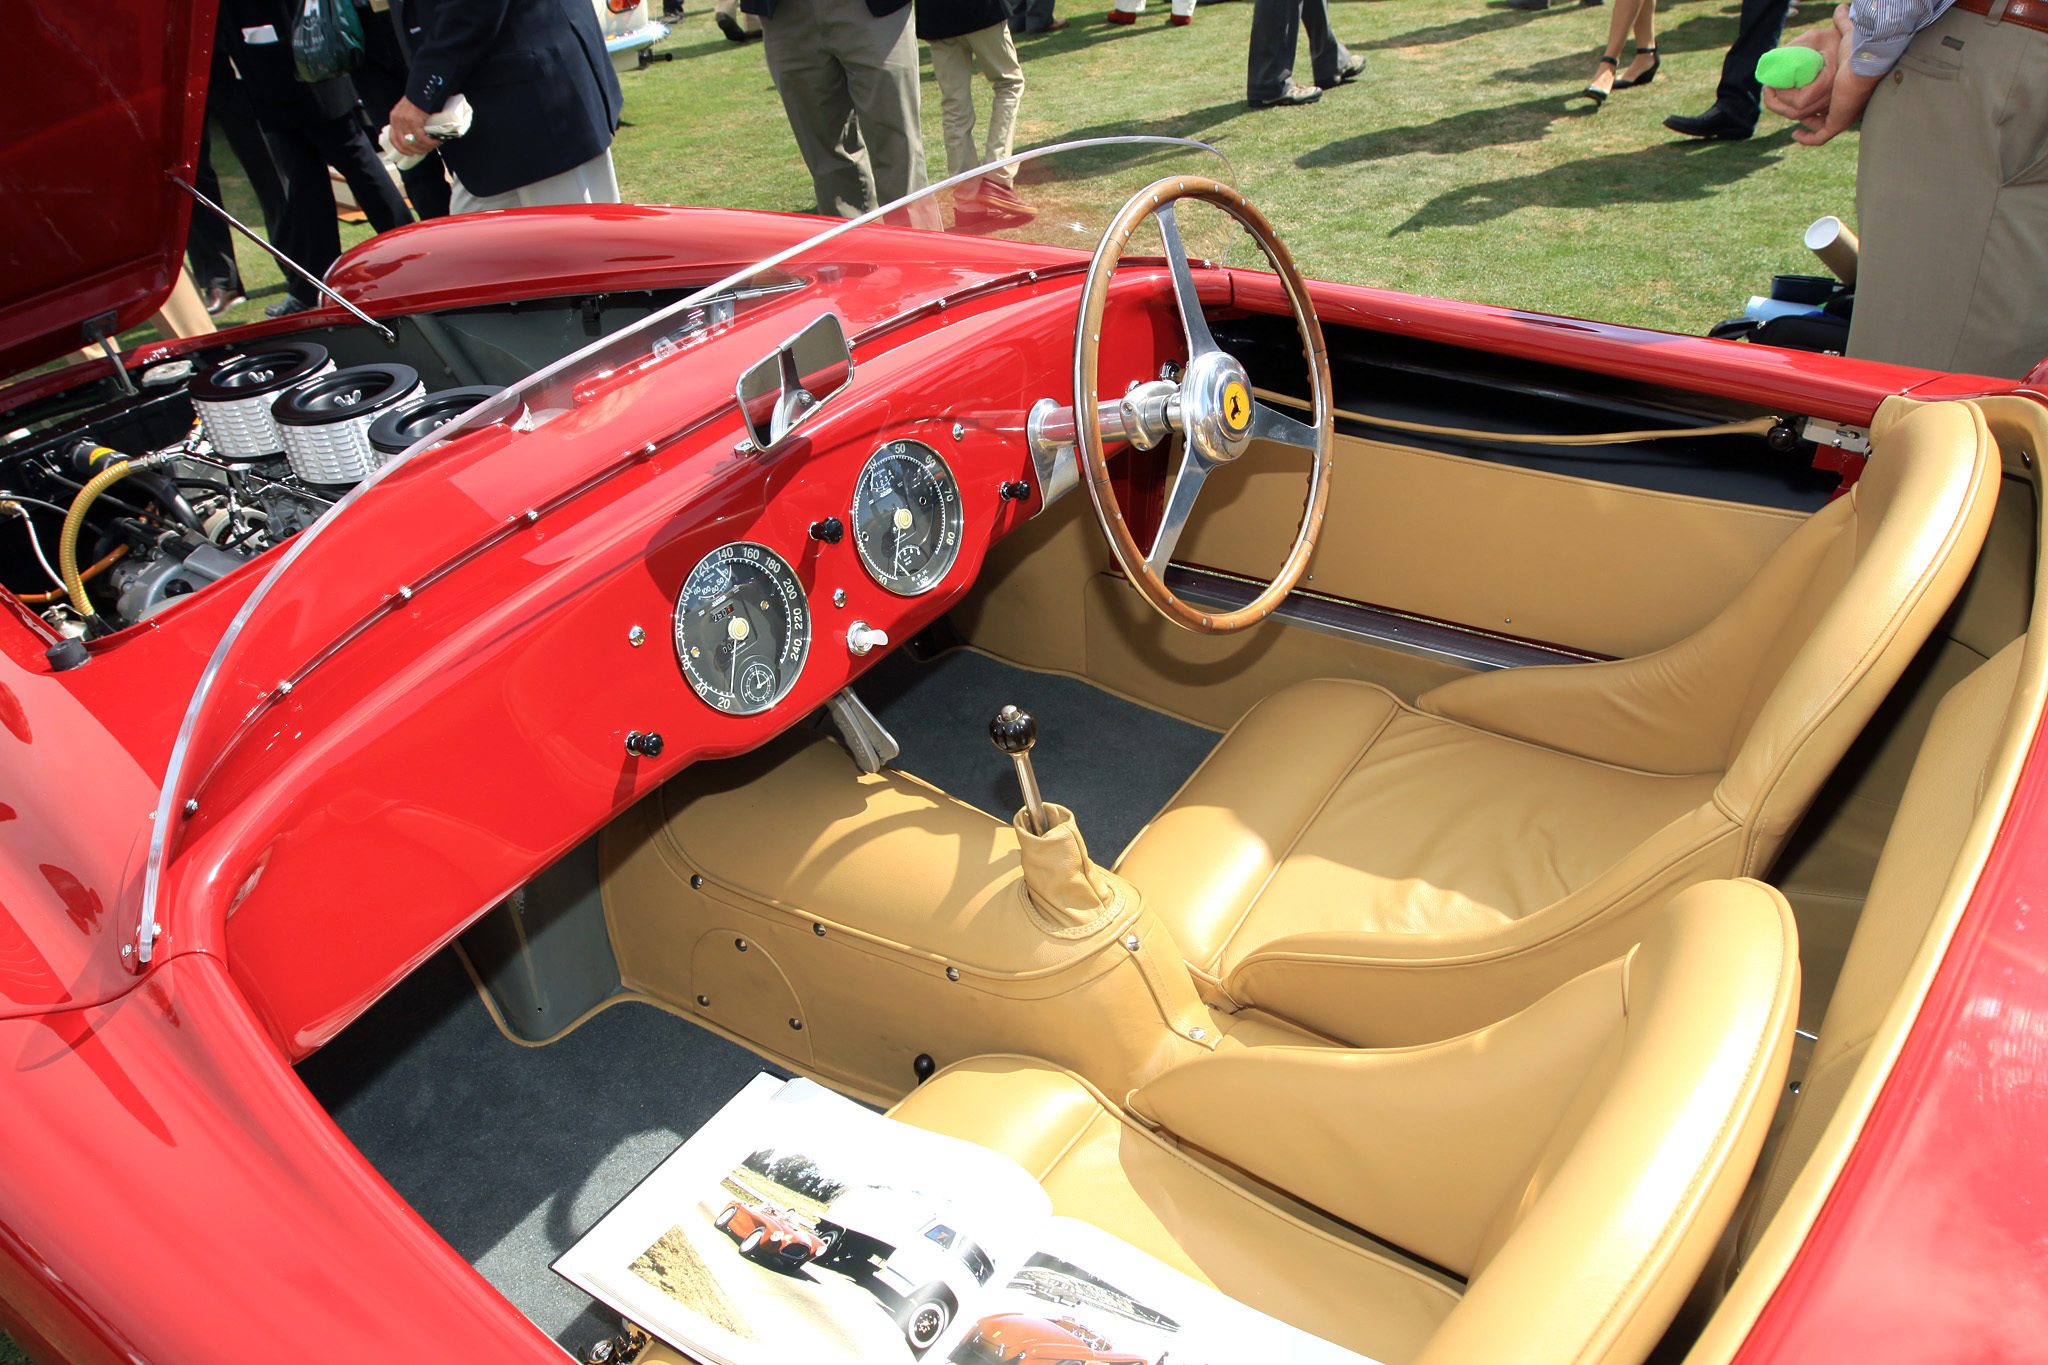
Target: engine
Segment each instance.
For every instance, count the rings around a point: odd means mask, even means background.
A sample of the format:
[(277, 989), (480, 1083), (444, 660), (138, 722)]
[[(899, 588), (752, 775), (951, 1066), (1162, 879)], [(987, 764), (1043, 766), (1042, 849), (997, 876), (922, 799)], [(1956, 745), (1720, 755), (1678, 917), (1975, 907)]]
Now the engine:
[[(38, 442), (30, 431), (16, 431), (0, 461), (0, 567), (19, 597), (64, 635), (93, 637), (143, 621), (180, 597), (199, 591), (310, 526), (351, 489), (391, 458), (500, 389), (483, 385), (424, 394), (417, 371), (404, 364), (366, 364), (338, 370), (319, 344), (280, 340), (198, 371), (190, 361), (171, 361), (145, 372), (142, 394), (103, 426)], [(31, 562), (6, 543), (8, 517), (24, 521)], [(184, 435), (168, 444), (137, 450), (137, 437), (160, 439), (179, 426)], [(24, 575), (41, 589), (21, 591)]]

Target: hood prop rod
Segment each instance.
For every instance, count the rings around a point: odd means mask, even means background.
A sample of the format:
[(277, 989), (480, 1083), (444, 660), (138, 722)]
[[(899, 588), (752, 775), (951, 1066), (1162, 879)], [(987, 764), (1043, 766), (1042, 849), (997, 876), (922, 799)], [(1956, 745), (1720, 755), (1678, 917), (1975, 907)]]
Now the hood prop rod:
[(281, 265), (313, 285), (323, 296), (378, 332), (388, 344), (397, 345), (397, 337), (393, 331), (329, 288), (325, 283), (255, 232), (174, 172), (166, 172), (168, 179), (250, 241), (276, 259)]

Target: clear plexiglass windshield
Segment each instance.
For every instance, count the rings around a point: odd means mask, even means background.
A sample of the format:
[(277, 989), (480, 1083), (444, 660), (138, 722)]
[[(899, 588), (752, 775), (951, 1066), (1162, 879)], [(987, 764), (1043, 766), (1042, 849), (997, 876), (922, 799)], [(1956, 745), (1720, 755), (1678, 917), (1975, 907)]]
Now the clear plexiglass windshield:
[[(462, 434), (501, 424), (515, 433), (535, 432), (585, 399), (592, 383), (658, 362), (731, 325), (751, 308), (801, 290), (820, 288), (836, 265), (862, 259), (860, 233), (880, 229), (926, 231), (956, 239), (955, 247), (935, 250), (935, 259), (954, 259), (959, 237), (1093, 251), (1109, 222), (1136, 191), (1170, 176), (1200, 176), (1231, 183), (1228, 159), (1208, 145), (1174, 137), (1138, 136), (1083, 140), (1037, 149), (950, 179), (787, 245), (529, 376), (388, 461), (282, 548), (211, 654), (182, 719), (151, 828), (135, 947), (147, 963), (160, 922), (164, 868), (178, 852), (181, 815), (193, 809), (206, 776), (269, 703), (287, 694), (297, 680), (355, 632), (346, 627), (328, 637), (291, 640), (285, 657), (299, 659), (299, 667), (267, 689), (251, 711), (249, 684), (236, 665), (303, 591), (334, 590), (342, 565), (324, 565), (320, 545), (401, 467), (413, 475)], [(1000, 250), (971, 253), (976, 260), (910, 282), (898, 305), (903, 312), (1017, 272)], [(984, 215), (960, 212), (983, 176), (1010, 169), (1017, 193), (1038, 210), (1029, 223), (992, 228)], [(1190, 258), (1222, 264), (1236, 230), (1221, 213), (1184, 214), (1179, 225)], [(389, 562), (376, 565), (379, 582), (413, 584), (431, 581), (451, 563), (444, 546), (422, 551), (407, 563), (409, 546), (392, 546)], [(1133, 244), (1132, 252), (1144, 254), (1149, 226)]]

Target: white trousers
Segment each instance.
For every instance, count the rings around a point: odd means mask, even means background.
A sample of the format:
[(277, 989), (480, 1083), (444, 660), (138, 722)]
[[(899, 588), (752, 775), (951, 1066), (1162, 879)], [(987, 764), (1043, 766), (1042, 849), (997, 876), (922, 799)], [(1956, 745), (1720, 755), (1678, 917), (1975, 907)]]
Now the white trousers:
[(620, 199), (611, 154), (608, 148), (596, 157), (569, 170), (500, 194), (485, 196), (472, 195), (457, 176), (452, 176), (451, 213), (460, 214), (523, 207), (587, 203), (619, 203)]

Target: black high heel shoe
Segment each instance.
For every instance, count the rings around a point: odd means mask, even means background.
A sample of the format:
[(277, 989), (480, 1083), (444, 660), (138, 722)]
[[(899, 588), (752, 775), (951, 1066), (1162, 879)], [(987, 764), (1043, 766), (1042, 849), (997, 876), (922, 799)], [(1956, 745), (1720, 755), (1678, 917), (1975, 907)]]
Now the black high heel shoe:
[(1655, 78), (1661, 65), (1661, 59), (1656, 46), (1637, 49), (1636, 56), (1651, 55), (1653, 60), (1652, 65), (1642, 76), (1634, 78), (1623, 78), (1618, 75), (1612, 86), (1615, 90), (1646, 86)]
[[(1579, 93), (1593, 100), (1596, 107), (1604, 103), (1610, 92), (1589, 84)], [(1618, 74), (1619, 67), (1618, 56), (1601, 55), (1599, 62), (1615, 68)]]

